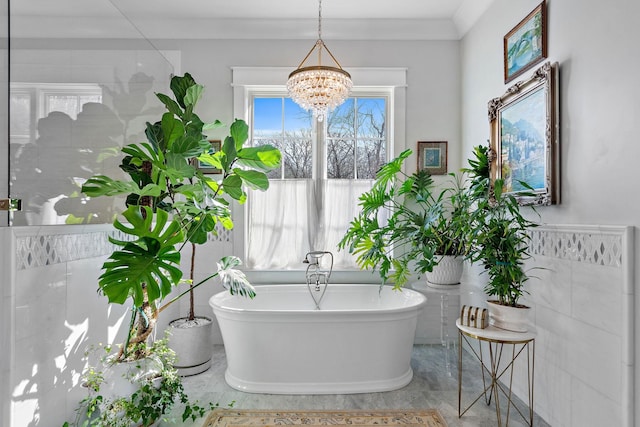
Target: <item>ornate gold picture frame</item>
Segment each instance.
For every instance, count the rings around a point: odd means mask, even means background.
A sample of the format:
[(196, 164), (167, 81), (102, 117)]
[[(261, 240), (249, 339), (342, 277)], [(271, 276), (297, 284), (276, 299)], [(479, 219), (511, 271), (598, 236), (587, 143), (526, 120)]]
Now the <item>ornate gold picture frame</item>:
[(559, 179), (559, 111), (558, 88), (558, 65), (547, 62), (535, 71), (531, 78), (517, 83), (510, 87), (503, 96), (491, 100), (488, 104), (488, 111), (491, 139), (490, 143), (491, 183), (498, 179), (504, 180), (503, 191), (515, 195), (521, 205), (547, 205), (556, 204), (560, 202)]

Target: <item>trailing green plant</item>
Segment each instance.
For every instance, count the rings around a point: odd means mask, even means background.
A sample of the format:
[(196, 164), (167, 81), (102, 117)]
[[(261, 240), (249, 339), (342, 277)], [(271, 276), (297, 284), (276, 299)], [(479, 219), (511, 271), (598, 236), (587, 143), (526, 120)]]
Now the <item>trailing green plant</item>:
[[(470, 167), (464, 170), (470, 178), (470, 184), (467, 190), (473, 203), (466, 241), (470, 244), (467, 258), (473, 262), (479, 262), (487, 273), (488, 281), (484, 289), (486, 294), (497, 299), (501, 305), (518, 306), (518, 301), (526, 292), (523, 285), (529, 279), (523, 263), (529, 258), (530, 229), (538, 224), (522, 216), (520, 204), (514, 194), (503, 192), (503, 179), (496, 179), (491, 186), (490, 177), (489, 147), (477, 145), (474, 149), (474, 157), (468, 161)], [(520, 183), (529, 190), (533, 190), (527, 183)]]
[[(182, 422), (189, 420), (194, 421), (220, 405), (216, 403), (202, 404), (196, 401), (191, 401), (186, 394), (179, 376), (173, 365), (175, 361), (175, 354), (167, 345), (167, 338), (155, 342), (143, 350), (153, 362), (153, 368), (146, 373), (141, 366), (139, 371), (130, 371), (123, 375), (125, 379), (136, 385), (136, 391), (128, 396), (109, 396), (105, 391), (105, 369), (115, 362), (116, 355), (112, 353), (112, 347), (101, 347), (104, 351), (96, 366), (90, 366), (83, 375), (83, 385), (88, 389), (88, 396), (82, 400), (76, 411), (76, 418), (71, 422), (65, 422), (62, 427), (101, 427), (108, 426), (112, 427), (149, 426), (160, 420), (171, 422), (176, 420), (165, 416), (175, 408), (180, 408), (180, 414), (176, 418)], [(148, 375), (139, 375), (140, 371)]]
[(438, 255), (461, 255), (465, 253), (466, 245), (464, 239), (468, 222), (467, 218), (469, 199), (460, 176), (450, 173), (451, 185), (438, 191), (431, 174), (424, 169), (409, 175), (402, 171), (403, 162), (412, 154), (412, 150), (405, 150), (396, 158), (381, 167), (371, 190), (362, 194), (359, 199), (360, 213), (352, 220), (348, 229), (339, 244), (340, 249), (346, 249), (356, 255), (356, 262), (363, 269), (378, 269), (383, 283), (392, 278), (396, 288), (402, 287), (409, 279), (413, 271), (413, 262), (418, 273), (431, 272), (438, 261)]
[[(124, 155), (120, 168), (130, 177), (127, 181), (102, 175), (93, 176), (81, 188), (88, 197), (111, 196), (126, 196), (127, 209), (121, 214), (125, 221), (116, 218), (113, 225), (125, 238), (109, 238), (118, 247), (103, 265), (103, 272), (99, 279), (99, 288), (111, 303), (131, 303), (131, 314), (127, 338), (118, 355), (117, 360), (129, 360), (144, 357), (139, 345), (147, 342), (154, 329), (158, 314), (177, 299), (186, 294), (190, 294), (190, 317), (193, 317), (193, 289), (219, 275), (230, 292), (253, 297), (255, 292), (242, 272), (236, 269), (241, 261), (235, 257), (224, 257), (218, 265), (218, 271), (198, 283), (193, 282), (193, 252), (191, 259), (189, 289), (166, 303), (161, 303), (182, 280), (180, 250), (188, 244), (195, 246), (206, 242), (208, 234), (216, 234), (218, 225), (228, 229), (233, 227), (230, 206), (232, 199), (243, 204), (247, 197), (245, 188), (265, 190), (270, 186), (266, 173), (280, 164), (280, 152), (272, 146), (244, 147), (248, 137), (248, 126), (242, 119), (234, 121), (219, 151), (212, 153), (210, 144), (203, 132), (221, 126), (221, 122), (204, 123), (194, 110), (205, 89), (188, 74), (172, 77), (170, 85), (174, 98), (161, 93), (155, 94), (167, 110), (158, 122), (145, 124), (147, 141), (128, 145), (122, 148)], [(221, 171), (217, 180), (199, 170), (194, 164), (195, 159)]]

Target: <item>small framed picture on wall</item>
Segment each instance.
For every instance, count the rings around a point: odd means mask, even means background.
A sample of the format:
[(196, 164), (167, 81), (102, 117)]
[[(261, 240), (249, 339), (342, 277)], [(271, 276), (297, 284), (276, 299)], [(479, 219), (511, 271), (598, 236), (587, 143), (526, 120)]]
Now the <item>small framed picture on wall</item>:
[[(206, 174), (218, 174), (222, 173), (222, 171), (207, 163), (194, 158), (191, 162), (194, 167)], [(211, 155), (221, 150), (221, 140), (209, 140), (211, 147), (208, 154)]]
[(546, 5), (544, 0), (517, 25), (503, 37), (504, 61), (504, 78), (505, 84), (511, 81), (522, 74), (547, 57)]
[(431, 175), (443, 175), (447, 173), (447, 141), (417, 141), (418, 161), (418, 170), (421, 170), (425, 169), (429, 171)]

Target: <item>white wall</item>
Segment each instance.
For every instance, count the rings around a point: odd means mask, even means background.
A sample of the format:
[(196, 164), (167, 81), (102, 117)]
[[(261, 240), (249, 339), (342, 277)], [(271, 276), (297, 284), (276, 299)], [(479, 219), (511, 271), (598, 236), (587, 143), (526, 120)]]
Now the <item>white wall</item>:
[[(549, 224), (571, 224), (640, 225), (640, 204), (634, 176), (640, 151), (636, 129), (640, 113), (640, 86), (637, 82), (637, 70), (640, 65), (640, 29), (637, 24), (640, 13), (640, 4), (634, 1), (548, 0), (548, 58), (560, 63), (560, 85), (561, 205), (539, 208), (542, 222)], [(508, 86), (503, 84), (503, 36), (538, 4), (539, 0), (514, 1), (495, 0), (490, 8), (464, 37), (461, 44), (462, 90), (462, 123), (463, 157), (470, 155), (472, 146), (485, 143), (489, 136), (487, 101), (505, 93)], [(555, 286), (544, 290), (555, 293), (555, 312), (572, 301), (572, 289), (592, 286), (599, 276), (572, 275), (563, 277), (572, 282), (563, 284), (556, 276), (547, 277)], [(559, 406), (568, 402), (549, 402), (547, 406), (535, 408), (554, 425), (580, 425), (577, 418), (566, 418), (567, 414), (559, 414)], [(630, 278), (633, 290), (639, 264), (638, 251), (633, 252), (630, 261)], [(582, 403), (584, 408), (608, 408), (591, 397)], [(572, 342), (559, 340), (554, 343), (560, 351), (571, 351)], [(567, 357), (564, 368), (568, 372), (577, 361)], [(544, 267), (553, 267), (548, 259), (540, 257), (536, 261)], [(593, 349), (607, 345), (593, 338)], [(636, 388), (635, 407), (640, 406), (640, 394)], [(600, 336), (601, 329), (595, 327), (593, 337)], [(610, 309), (604, 306), (602, 316), (607, 316)], [(612, 279), (611, 286), (618, 287), (620, 282)], [(637, 234), (631, 247), (639, 245)], [(544, 376), (543, 366), (535, 369)], [(538, 293), (533, 299), (545, 297)], [(608, 292), (619, 292), (609, 287)], [(562, 325), (563, 317), (556, 318)], [(537, 387), (537, 393), (545, 392)], [(560, 396), (568, 400), (571, 396)]]
[(4, 257), (2, 272), (2, 346), (3, 350), (0, 395), (3, 404), (0, 421), (3, 426), (61, 425), (65, 420), (70, 420), (79, 401), (86, 396), (86, 391), (80, 387), (80, 376), (85, 365), (85, 351), (92, 345), (121, 342), (123, 335), (118, 326), (125, 320), (127, 307), (115, 305), (109, 308), (105, 298), (96, 292), (96, 284), (105, 255), (113, 248), (107, 240), (107, 234), (112, 231), (109, 225), (83, 227), (79, 226), (15, 227), (1, 229), (0, 242), (10, 256)]
[[(459, 43), (455, 41), (332, 41), (325, 42), (345, 69), (365, 67), (407, 67), (407, 96), (406, 141), (400, 142), (415, 150), (417, 140), (449, 140), (449, 171), (457, 171), (460, 166), (460, 139), (459, 112), (460, 106), (459, 69)], [(233, 103), (231, 83), (231, 66), (290, 66), (292, 72), (313, 44), (311, 40), (288, 41), (282, 40), (157, 40), (153, 43), (161, 49), (181, 50), (182, 71), (191, 73), (197, 81), (205, 86), (205, 92), (199, 108), (200, 116), (206, 119), (216, 118), (230, 124), (233, 118)], [(223, 128), (216, 136), (225, 136)], [(416, 159), (411, 160), (414, 169)]]

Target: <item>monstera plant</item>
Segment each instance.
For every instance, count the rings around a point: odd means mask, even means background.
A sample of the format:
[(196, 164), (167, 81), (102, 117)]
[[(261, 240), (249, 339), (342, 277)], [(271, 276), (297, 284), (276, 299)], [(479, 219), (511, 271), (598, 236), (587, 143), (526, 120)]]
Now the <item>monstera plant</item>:
[[(195, 251), (195, 245), (206, 243), (208, 235), (217, 233), (219, 227), (233, 228), (230, 206), (231, 201), (245, 203), (247, 196), (246, 189), (267, 190), (269, 183), (266, 173), (280, 164), (280, 151), (269, 145), (254, 147), (245, 146), (248, 136), (248, 125), (242, 120), (234, 121), (219, 151), (211, 153), (211, 145), (203, 132), (222, 126), (221, 122), (204, 123), (194, 110), (205, 89), (188, 74), (172, 77), (170, 87), (174, 97), (159, 93), (155, 95), (167, 109), (158, 122), (146, 124), (146, 141), (122, 147), (123, 156), (120, 168), (129, 176), (126, 180), (100, 175), (88, 179), (81, 189), (89, 197), (126, 196), (126, 208), (113, 224), (118, 233), (109, 240), (117, 247), (104, 264), (98, 286), (110, 303), (130, 305), (129, 329), (124, 342), (111, 362), (122, 362), (147, 358), (152, 347), (151, 339), (159, 314), (170, 305), (185, 295), (191, 295), (191, 317), (193, 317), (193, 289), (217, 276), (231, 293), (252, 297), (256, 294), (242, 272), (235, 268), (241, 264), (239, 258), (227, 256), (217, 262), (218, 269), (196, 284), (192, 276), (184, 281), (181, 266), (181, 251), (186, 245)], [(194, 166), (194, 159), (221, 171), (220, 175), (207, 175)], [(183, 282), (188, 283), (188, 289), (169, 300), (170, 294)], [(193, 264), (188, 268), (193, 273)]]

